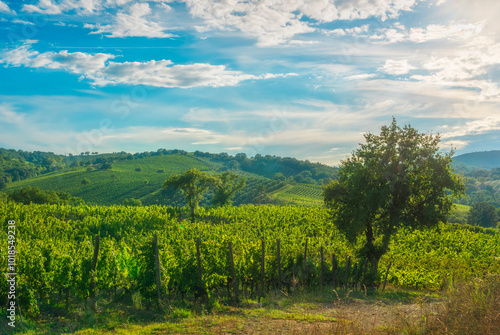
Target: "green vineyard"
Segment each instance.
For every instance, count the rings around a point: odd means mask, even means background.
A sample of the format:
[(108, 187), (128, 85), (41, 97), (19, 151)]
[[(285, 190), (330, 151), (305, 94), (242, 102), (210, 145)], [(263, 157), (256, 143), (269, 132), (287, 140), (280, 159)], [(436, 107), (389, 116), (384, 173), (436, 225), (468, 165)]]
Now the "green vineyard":
[[(173, 301), (187, 297), (204, 298), (233, 297), (238, 294), (248, 296), (281, 288), (289, 292), (306, 288), (315, 289), (322, 284), (332, 286), (354, 286), (362, 284), (364, 276), (371, 276), (376, 286), (382, 284), (388, 264), (392, 264), (387, 276), (388, 285), (438, 291), (454, 280), (482, 277), (489, 273), (500, 273), (500, 234), (492, 230), (472, 230), (465, 226), (443, 224), (431, 230), (402, 230), (395, 237), (388, 252), (380, 261), (378, 268), (366, 270), (365, 260), (356, 258), (353, 246), (349, 245), (330, 221), (328, 211), (323, 208), (266, 205), (200, 209), (195, 223), (185, 220), (187, 214), (173, 207), (151, 206), (147, 207), (103, 206), (22, 205), (2, 202), (0, 206), (2, 230), (7, 232), (8, 220), (16, 220), (16, 263), (18, 300), (26, 316), (36, 315), (41, 308), (61, 303), (70, 309), (92, 300), (94, 293), (98, 304), (100, 297), (112, 295), (125, 296), (138, 293), (147, 304), (153, 304), (159, 292), (162, 299)], [(2, 272), (7, 273), (6, 233), (2, 240)], [(0, 301), (5, 307), (8, 287), (6, 280), (0, 283)], [(158, 239), (159, 268), (155, 264), (155, 253), (154, 234)], [(161, 286), (157, 287), (156, 268), (160, 269)], [(97, 235), (100, 243), (94, 260)], [(279, 255), (277, 248), (278, 239), (280, 243)], [(196, 247), (199, 238), (199, 255)]]

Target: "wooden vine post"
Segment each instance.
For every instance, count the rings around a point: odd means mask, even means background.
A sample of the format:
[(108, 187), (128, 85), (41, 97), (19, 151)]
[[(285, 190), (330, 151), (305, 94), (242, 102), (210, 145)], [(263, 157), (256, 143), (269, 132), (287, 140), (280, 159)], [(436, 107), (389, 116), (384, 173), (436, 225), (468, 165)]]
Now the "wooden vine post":
[(348, 281), (350, 265), (350, 261), (351, 257), (349, 255), (346, 266), (345, 279), (345, 287), (347, 290), (348, 285)]
[(324, 259), (323, 250), (323, 246), (320, 247), (321, 266), (321, 276), (320, 280), (321, 286), (321, 290), (323, 293), (324, 277)]
[(366, 277), (367, 264), (367, 260), (365, 257), (364, 264), (364, 268), (363, 272), (362, 285), (365, 286), (366, 282), (365, 283)]
[(337, 279), (336, 268), (337, 270), (336, 257), (334, 253), (332, 256), (332, 266), (333, 284), (334, 288), (338, 287), (337, 286)]
[(282, 286), (281, 269), (280, 249), (280, 239), (277, 239), (277, 258), (278, 276), (278, 287), (281, 292)]
[(200, 238), (197, 238), (196, 244), (197, 260), (197, 265), (198, 275), (200, 282), (202, 281), (201, 264), (200, 244)]
[(233, 284), (235, 299), (238, 303), (238, 287), (235, 272), (235, 268), (234, 263), (233, 252), (232, 243), (233, 242), (229, 241), (229, 255), (231, 268), (231, 272)]
[(390, 262), (387, 268), (386, 273), (384, 279), (383, 287), (382, 289), (382, 293), (385, 289), (386, 283), (389, 271), (392, 264), (392, 262)]
[(160, 306), (161, 296), (161, 280), (160, 263), (159, 254), (158, 241), (157, 234), (153, 234), (153, 241), (155, 256), (155, 265), (157, 293), (157, 302), (158, 306)]
[(306, 237), (305, 244), (304, 254), (303, 265), (303, 287), (305, 287), (306, 273), (306, 268), (307, 254), (307, 250), (308, 240)]
[(95, 239), (94, 252), (92, 261), (91, 266), (91, 306), (90, 306), (93, 311), (96, 311), (96, 275), (97, 277), (96, 269), (99, 251), (100, 239), (100, 235), (98, 234)]
[(262, 248), (261, 257), (262, 255), (261, 262), (261, 294), (263, 297), (265, 290), (264, 286), (265, 280), (265, 242), (263, 237), (262, 242)]

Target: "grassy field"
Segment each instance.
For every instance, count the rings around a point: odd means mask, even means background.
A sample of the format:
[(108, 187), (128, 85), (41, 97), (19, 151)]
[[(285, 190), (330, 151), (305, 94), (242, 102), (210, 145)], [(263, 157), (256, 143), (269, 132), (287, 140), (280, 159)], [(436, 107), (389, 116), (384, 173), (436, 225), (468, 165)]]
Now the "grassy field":
[(420, 291), (405, 290), (388, 287), (385, 292), (369, 290), (354, 291), (326, 289), (322, 292), (298, 292), (289, 296), (281, 292), (274, 292), (264, 297), (243, 300), (238, 303), (231, 301), (219, 301), (206, 305), (187, 300), (176, 306), (164, 306), (160, 309), (146, 310), (140, 306), (140, 301), (135, 301), (135, 306), (116, 308), (113, 302), (101, 304), (96, 313), (82, 309), (71, 314), (49, 319), (42, 316), (38, 321), (26, 321), (19, 329), (19, 334), (130, 334), (134, 335), (157, 334), (446, 334), (496, 334), (500, 326), (500, 277), (496, 276), (466, 284), (458, 284), (444, 292), (431, 294)]

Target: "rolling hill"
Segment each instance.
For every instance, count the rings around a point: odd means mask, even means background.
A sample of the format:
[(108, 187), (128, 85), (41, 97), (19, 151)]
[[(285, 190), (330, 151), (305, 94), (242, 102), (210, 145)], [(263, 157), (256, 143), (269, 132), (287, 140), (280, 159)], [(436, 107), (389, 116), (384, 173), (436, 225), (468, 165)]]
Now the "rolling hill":
[(489, 169), (500, 168), (500, 150), (495, 150), (491, 151), (479, 152), (468, 153), (456, 156), (453, 163), (454, 167), (458, 169), (464, 168), (473, 169)]
[[(63, 191), (82, 199), (87, 203), (103, 205), (121, 204), (127, 199), (139, 199), (145, 205), (155, 204), (184, 205), (184, 200), (179, 192), (175, 193), (170, 190), (162, 190), (163, 183), (171, 175), (180, 173), (191, 168), (196, 168), (209, 174), (217, 174), (227, 170), (246, 178), (248, 184), (234, 199), (234, 205), (251, 203), (258, 204), (266, 203), (317, 206), (322, 205), (321, 190), (321, 183), (335, 177), (338, 169), (315, 163), (272, 156), (259, 156), (250, 159), (243, 154), (232, 156), (226, 154), (190, 153), (180, 150), (162, 150), (133, 154), (123, 152), (110, 154), (85, 154), (70, 157), (54, 155), (50, 166), (38, 166), (36, 161), (24, 163), (25, 157), (30, 157), (25, 153), (20, 157), (16, 151), (3, 161), (15, 162), (21, 171), (25, 165), (30, 168), (31, 174), (21, 174), (26, 178), (13, 178), (8, 169), (3, 172), (7, 174), (5, 192), (27, 186), (38, 187), (43, 190)], [(209, 200), (205, 200), (201, 205), (207, 205)]]

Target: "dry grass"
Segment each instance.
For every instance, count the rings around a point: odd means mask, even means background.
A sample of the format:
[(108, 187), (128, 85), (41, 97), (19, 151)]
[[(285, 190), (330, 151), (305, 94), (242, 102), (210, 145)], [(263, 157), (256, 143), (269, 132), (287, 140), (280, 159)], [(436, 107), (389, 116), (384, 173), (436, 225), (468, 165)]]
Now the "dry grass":
[(457, 285), (451, 291), (447, 303), (440, 313), (428, 324), (427, 334), (487, 334), (495, 335), (500, 334), (500, 275), (489, 275), (484, 280), (478, 279), (471, 282)]
[[(75, 334), (245, 334), (407, 334), (467, 334), (496, 335), (500, 334), (500, 276), (491, 275), (484, 279), (456, 285), (443, 296), (430, 296), (419, 292), (390, 289), (387, 293), (340, 291), (331, 290), (321, 294), (304, 292), (289, 296), (283, 293), (273, 293), (260, 301), (248, 300), (239, 304), (223, 304), (211, 311), (183, 308), (176, 308), (165, 314), (154, 313), (131, 319), (131, 313), (108, 315), (109, 320), (85, 327), (79, 327)], [(68, 326), (52, 327), (34, 327), (23, 334), (40, 334), (73, 333)], [(96, 314), (97, 322), (102, 314)]]

